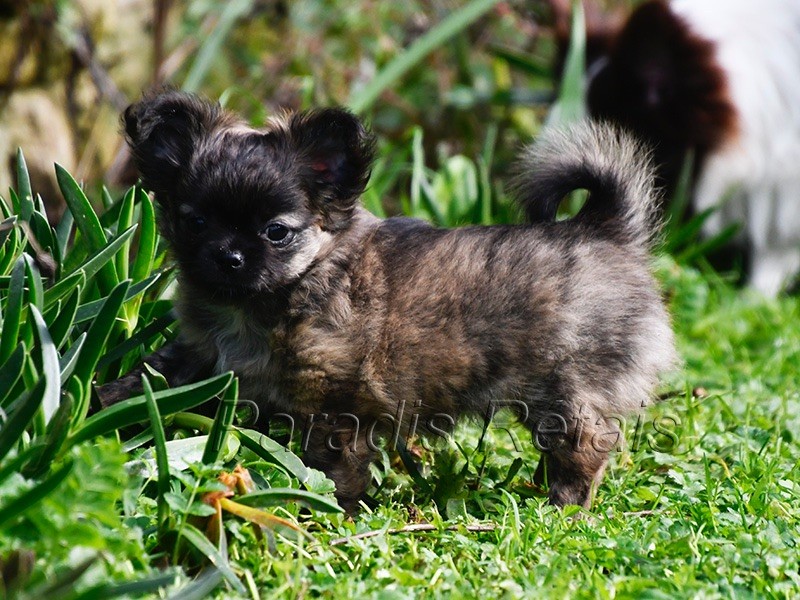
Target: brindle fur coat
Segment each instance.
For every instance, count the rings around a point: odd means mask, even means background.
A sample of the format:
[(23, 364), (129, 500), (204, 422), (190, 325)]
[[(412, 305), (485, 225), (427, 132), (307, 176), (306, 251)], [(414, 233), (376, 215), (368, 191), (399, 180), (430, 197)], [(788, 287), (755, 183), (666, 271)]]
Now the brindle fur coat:
[[(153, 191), (160, 207), (161, 229), (178, 263), (180, 340), (147, 359), (175, 385), (231, 369), (240, 379), (240, 395), (271, 411), (285, 411), (304, 429), (305, 461), (332, 477), (340, 503), (353, 511), (370, 482), (369, 465), (376, 455), (372, 436), (395, 424), (394, 436), (446, 431), (464, 413), (490, 417), (500, 407), (510, 407), (531, 430), (545, 457), (537, 473), (547, 479), (551, 503), (588, 505), (619, 435), (620, 420), (648, 403), (659, 375), (674, 363), (671, 325), (649, 267), (655, 198), (647, 152), (616, 129), (589, 123), (558, 133), (545, 134), (522, 158), (517, 188), (529, 225), (443, 229), (409, 218), (378, 219), (359, 206), (358, 199), (367, 182), (373, 154), (373, 137), (352, 114), (336, 108), (282, 116), (258, 130), (196, 96), (169, 91), (146, 97), (125, 112), (125, 131), (145, 187)], [(586, 205), (574, 219), (557, 222), (554, 215), (561, 197), (580, 186), (591, 191)], [(99, 390), (106, 405), (133, 393), (140, 377), (135, 373)]]

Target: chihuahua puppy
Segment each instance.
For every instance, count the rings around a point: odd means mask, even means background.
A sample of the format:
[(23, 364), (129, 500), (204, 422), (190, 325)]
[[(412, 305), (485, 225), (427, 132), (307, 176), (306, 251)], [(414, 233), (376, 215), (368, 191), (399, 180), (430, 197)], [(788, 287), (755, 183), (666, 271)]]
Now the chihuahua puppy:
[[(675, 189), (687, 151), (694, 152), (695, 170), (692, 184), (692, 208), (695, 213), (718, 207), (704, 223), (704, 236), (715, 237), (733, 224), (742, 224), (735, 244), (743, 250), (749, 285), (769, 296), (777, 294), (800, 269), (800, 115), (800, 3), (796, 0), (649, 0), (642, 3), (624, 20), (615, 10), (604, 13), (587, 0), (587, 68), (589, 112), (596, 118), (607, 119), (634, 132), (654, 148), (659, 182), (669, 192)], [(556, 17), (555, 28), (563, 53), (568, 45), (568, 7), (564, 0), (549, 0)]]
[[(588, 506), (620, 432), (621, 419), (648, 402), (659, 375), (674, 362), (671, 324), (648, 266), (655, 199), (646, 150), (614, 128), (593, 124), (543, 136), (523, 158), (517, 187), (530, 225), (442, 229), (408, 218), (377, 219), (358, 204), (369, 177), (375, 142), (356, 116), (336, 108), (284, 115), (258, 130), (196, 96), (170, 91), (147, 97), (124, 112), (125, 131), (144, 185), (154, 192), (161, 212), (159, 222), (179, 267), (176, 304), (181, 326), (180, 340), (148, 359), (174, 385), (231, 369), (240, 379), (240, 395), (272, 410), (282, 410), (304, 424), (304, 461), (324, 471), (336, 484), (336, 497), (347, 510), (355, 510), (370, 481), (369, 463), (377, 456), (374, 440), (391, 426), (399, 436), (441, 432), (463, 415), (492, 416), (499, 407), (510, 407), (530, 429), (545, 458), (537, 475), (548, 480), (551, 503)], [(554, 220), (561, 197), (581, 186), (592, 193), (581, 213), (568, 222)], [(106, 404), (128, 395), (139, 376), (132, 375), (100, 390)]]

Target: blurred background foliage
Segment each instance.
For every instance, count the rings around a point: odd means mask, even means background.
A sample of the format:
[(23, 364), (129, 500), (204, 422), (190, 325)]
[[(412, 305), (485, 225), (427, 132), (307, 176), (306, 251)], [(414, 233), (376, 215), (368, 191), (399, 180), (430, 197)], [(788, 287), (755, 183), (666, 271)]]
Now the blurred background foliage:
[[(547, 3), (527, 0), (468, 2), (437, 0), (400, 2), (324, 0), (234, 0), (226, 3), (207, 0), (2, 0), (0, 12), (0, 190), (13, 184), (15, 147), (24, 146), (34, 189), (40, 192), (55, 223), (62, 208), (51, 165), (57, 161), (88, 187), (103, 182), (118, 191), (135, 181), (119, 131), (118, 113), (143, 91), (164, 82), (217, 98), (258, 126), (277, 111), (335, 104), (349, 105), (363, 115), (381, 137), (381, 154), (387, 166), (374, 183), (388, 212), (400, 211), (410, 182), (415, 138), (426, 168), (439, 169), (455, 156), (491, 158), (492, 178), (504, 176), (520, 144), (530, 140), (542, 122), (555, 93), (554, 46)], [(385, 89), (375, 92), (375, 78), (416, 43), (420, 52), (384, 80)], [(458, 158), (452, 169), (460, 170), (465, 163)]]

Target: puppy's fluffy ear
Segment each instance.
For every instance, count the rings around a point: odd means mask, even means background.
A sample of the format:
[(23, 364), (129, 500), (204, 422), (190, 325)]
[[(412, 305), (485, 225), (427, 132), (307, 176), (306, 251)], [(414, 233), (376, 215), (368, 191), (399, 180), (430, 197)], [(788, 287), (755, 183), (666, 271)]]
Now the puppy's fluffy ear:
[(326, 218), (327, 227), (334, 228), (342, 225), (351, 214), (357, 200), (367, 185), (374, 156), (374, 137), (354, 114), (342, 109), (329, 108), (294, 114), (289, 118), (288, 125), (291, 142), (299, 158), (301, 169), (301, 182), (312, 201)]
[(128, 107), (123, 114), (125, 135), (137, 167), (142, 176), (144, 186), (155, 192), (159, 201), (164, 202), (180, 178), (180, 170), (187, 165), (199, 140), (206, 135), (220, 117), (221, 108), (191, 94), (175, 91), (167, 91), (145, 97), (139, 102)]

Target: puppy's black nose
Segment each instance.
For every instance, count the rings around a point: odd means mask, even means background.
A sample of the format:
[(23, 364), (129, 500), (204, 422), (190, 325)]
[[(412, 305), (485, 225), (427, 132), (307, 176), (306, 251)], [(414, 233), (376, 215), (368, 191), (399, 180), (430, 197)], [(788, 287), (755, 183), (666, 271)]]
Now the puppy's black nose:
[(217, 264), (224, 271), (235, 271), (241, 269), (244, 265), (244, 255), (239, 250), (228, 250), (220, 249), (215, 256)]

